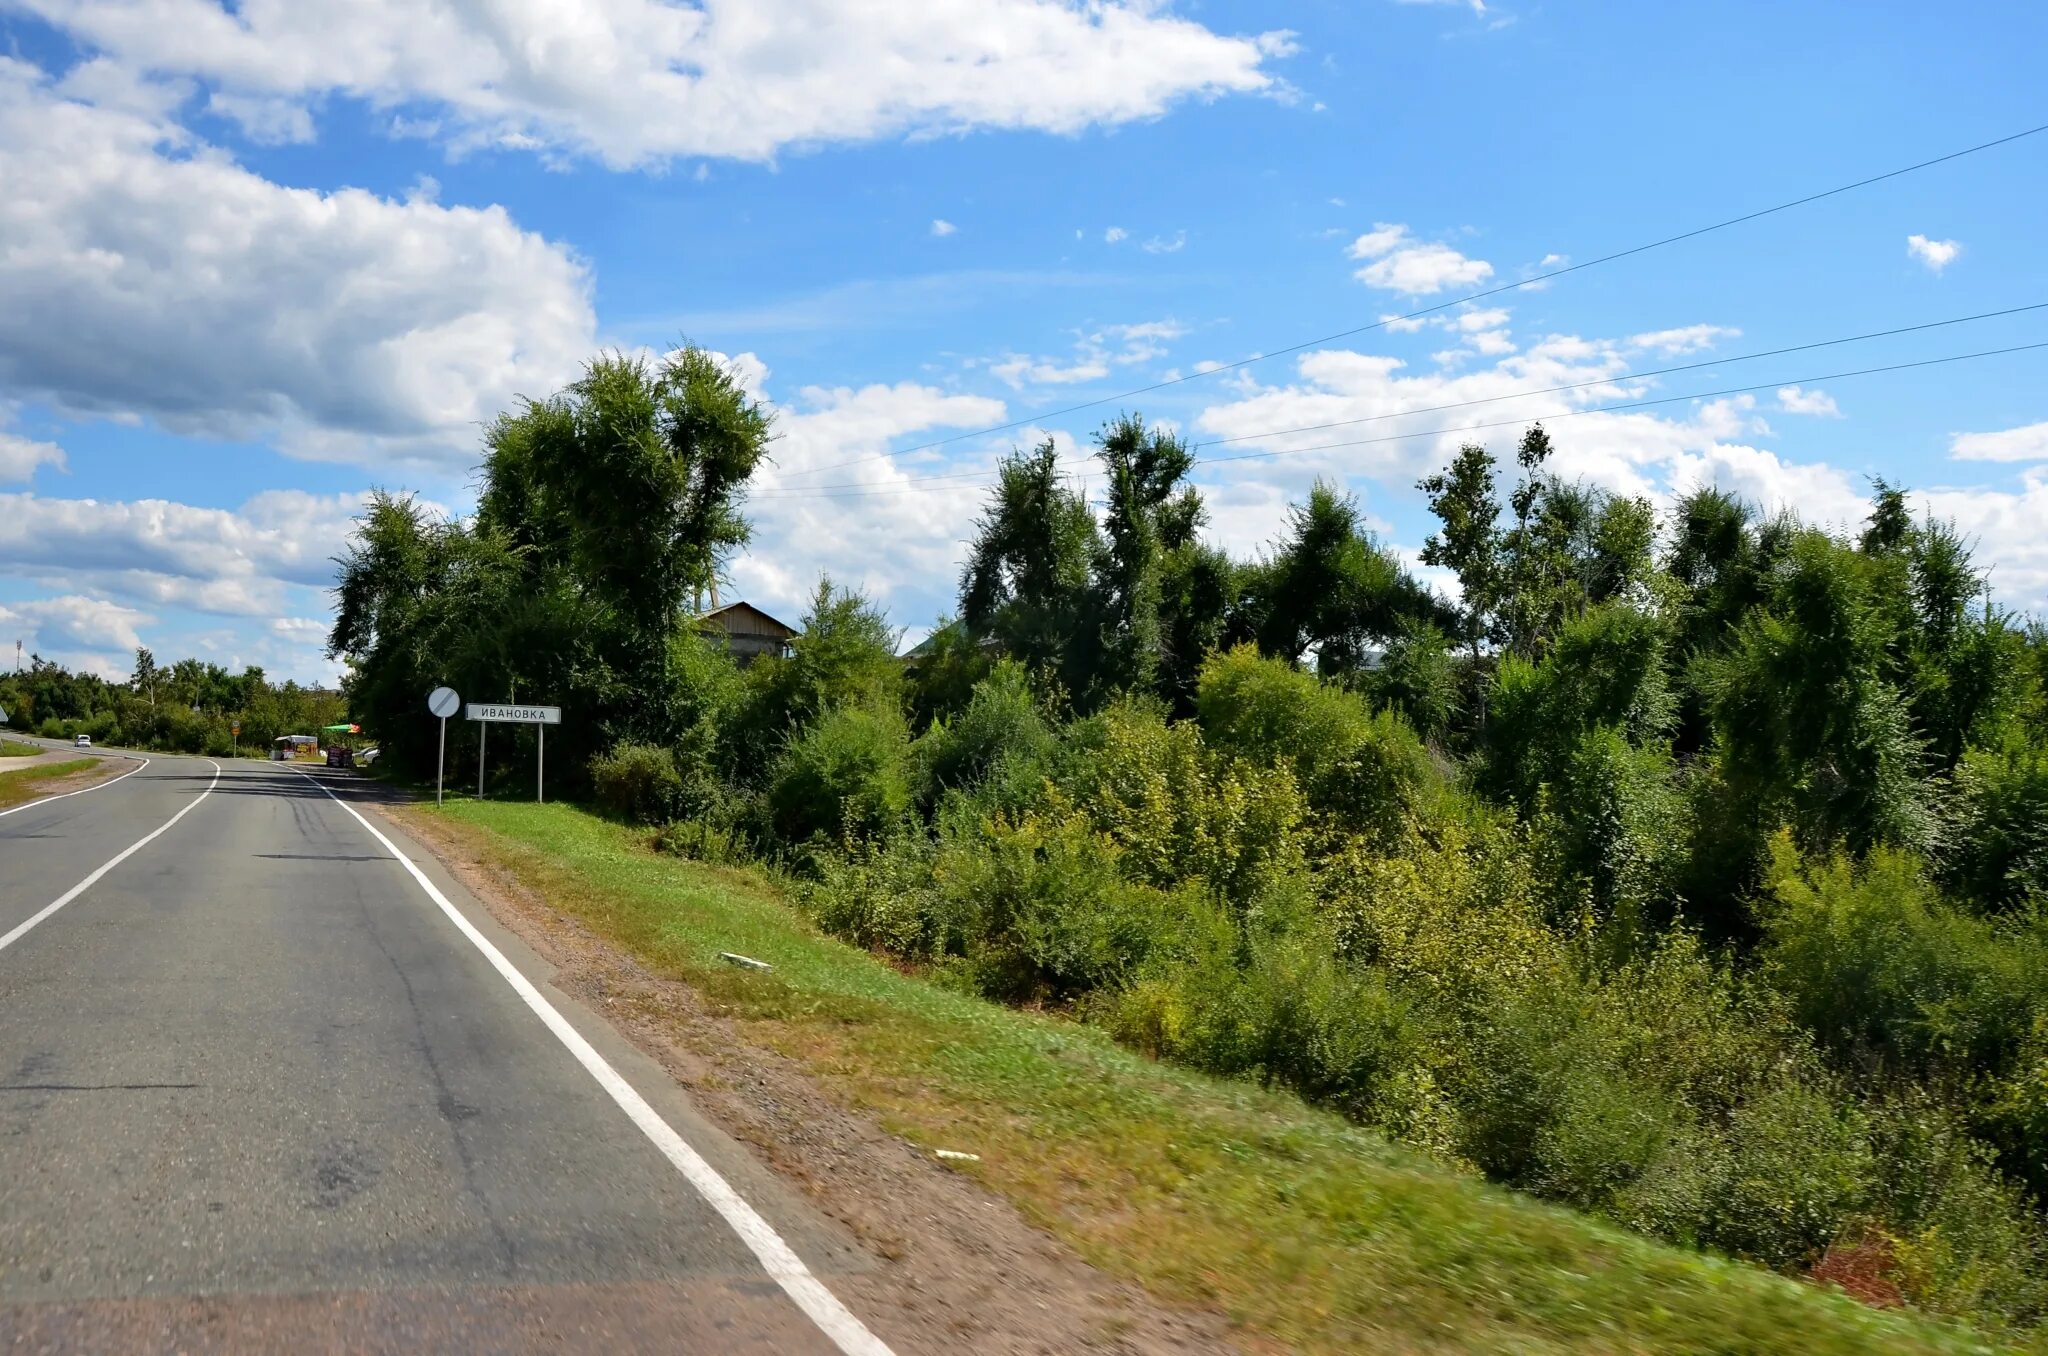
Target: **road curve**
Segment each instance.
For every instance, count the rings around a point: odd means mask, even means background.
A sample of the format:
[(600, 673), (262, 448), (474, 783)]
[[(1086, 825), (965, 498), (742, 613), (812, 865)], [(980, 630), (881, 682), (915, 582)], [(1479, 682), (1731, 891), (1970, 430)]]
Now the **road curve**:
[[(790, 1300), (743, 1242), (411, 875), (323, 786), (354, 795), (362, 783), (259, 763), (158, 756), (119, 785), (0, 818), (0, 936), (45, 913), (0, 953), (0, 1344), (11, 1350), (634, 1350), (831, 1353), (843, 1350)], [(547, 967), (499, 927), (417, 846), (382, 828), (458, 913), (525, 975), (610, 1068), (760, 1213), (822, 1282), (863, 1265), (858, 1253), (740, 1150), (701, 1122), (671, 1079), (547, 982)], [(47, 908), (104, 867), (104, 874), (54, 912)]]

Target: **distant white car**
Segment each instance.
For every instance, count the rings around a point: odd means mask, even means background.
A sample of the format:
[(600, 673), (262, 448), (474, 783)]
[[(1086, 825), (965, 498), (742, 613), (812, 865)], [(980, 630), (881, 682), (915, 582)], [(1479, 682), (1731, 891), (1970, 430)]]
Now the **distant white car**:
[(89, 735), (79, 734), (74, 738), (74, 746), (80, 748), (88, 748), (92, 747), (92, 740)]
[(358, 751), (355, 755), (355, 762), (357, 766), (369, 766), (374, 764), (380, 755), (380, 749), (375, 746)]

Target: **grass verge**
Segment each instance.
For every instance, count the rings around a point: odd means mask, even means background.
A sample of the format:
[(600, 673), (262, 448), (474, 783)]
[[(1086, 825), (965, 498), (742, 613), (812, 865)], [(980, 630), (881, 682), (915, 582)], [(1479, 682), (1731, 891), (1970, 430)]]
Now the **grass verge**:
[[(403, 812), (435, 816), (483, 860), (513, 875), (657, 972), (689, 982), (722, 1007), (751, 1039), (801, 1063), (833, 1094), (918, 1144), (980, 1153), (970, 1171), (1096, 1265), (1171, 1300), (1223, 1309), (1252, 1341), (1312, 1352), (1948, 1352), (2011, 1349), (1960, 1325), (1867, 1307), (1832, 1292), (1730, 1261), (1663, 1246), (1451, 1171), (1296, 1099), (1153, 1063), (1068, 1020), (1008, 1010), (909, 976), (806, 925), (771, 879), (752, 871), (708, 867), (652, 853), (642, 836), (569, 806), (453, 801)], [(737, 971), (716, 958), (730, 950), (772, 962), (773, 972)]]
[(56, 789), (56, 783), (103, 766), (103, 760), (87, 758), (0, 773), (0, 810), (30, 802)]
[(36, 745), (0, 738), (0, 758), (9, 758), (35, 756), (45, 752), (43, 748)]

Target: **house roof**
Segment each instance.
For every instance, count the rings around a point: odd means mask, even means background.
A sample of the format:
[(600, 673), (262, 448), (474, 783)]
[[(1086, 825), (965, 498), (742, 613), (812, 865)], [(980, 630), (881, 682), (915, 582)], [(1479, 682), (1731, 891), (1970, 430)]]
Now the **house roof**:
[(798, 630), (744, 601), (738, 601), (702, 615), (696, 620), (699, 627), (712, 627), (730, 634), (767, 635), (787, 640), (799, 634)]

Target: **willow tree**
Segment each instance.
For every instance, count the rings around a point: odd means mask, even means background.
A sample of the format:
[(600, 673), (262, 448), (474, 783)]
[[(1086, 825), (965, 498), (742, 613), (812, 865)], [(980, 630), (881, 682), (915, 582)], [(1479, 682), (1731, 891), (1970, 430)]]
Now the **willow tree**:
[(565, 392), (502, 415), (489, 429), (479, 508), (479, 528), (501, 535), (521, 553), (538, 588), (541, 579), (562, 580), (599, 613), (605, 650), (630, 728), (656, 736), (666, 702), (668, 647), (695, 600), (716, 583), (722, 563), (749, 540), (750, 527), (739, 506), (745, 485), (766, 455), (772, 428), (771, 413), (744, 389), (734, 368), (691, 346), (654, 361), (621, 354), (600, 355)]

